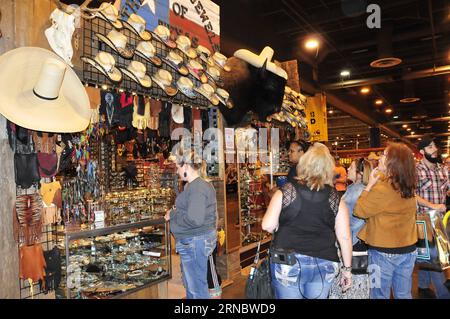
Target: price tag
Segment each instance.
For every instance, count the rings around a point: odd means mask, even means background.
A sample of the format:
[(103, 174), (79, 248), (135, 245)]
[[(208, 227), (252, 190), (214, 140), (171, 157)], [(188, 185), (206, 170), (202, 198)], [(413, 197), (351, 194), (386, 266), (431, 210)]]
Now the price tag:
[(95, 223), (100, 222), (104, 222), (105, 218), (105, 214), (104, 211), (94, 211), (95, 219)]

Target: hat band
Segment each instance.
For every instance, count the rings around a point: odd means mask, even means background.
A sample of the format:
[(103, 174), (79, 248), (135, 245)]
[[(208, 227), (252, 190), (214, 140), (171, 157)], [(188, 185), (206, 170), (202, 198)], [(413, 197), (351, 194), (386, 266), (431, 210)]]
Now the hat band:
[(36, 92), (34, 88), (33, 89), (33, 93), (38, 97), (45, 100), (55, 100), (59, 97), (58, 96), (54, 97), (46, 97), (41, 95)]

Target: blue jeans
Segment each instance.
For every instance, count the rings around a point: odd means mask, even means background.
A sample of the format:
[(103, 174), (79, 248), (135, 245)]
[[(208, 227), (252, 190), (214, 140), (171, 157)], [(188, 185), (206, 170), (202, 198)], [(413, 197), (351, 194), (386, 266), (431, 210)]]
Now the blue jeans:
[(277, 299), (324, 299), (328, 298), (329, 293), (333, 280), (337, 274), (338, 270), (338, 263), (314, 257), (299, 254), (295, 254), (297, 261), (295, 265), (291, 266), (271, 262), (271, 268), (272, 284)]
[(444, 284), (446, 280), (443, 272), (438, 272), (426, 270), (418, 270), (418, 279), (419, 277), (418, 284), (419, 288), (428, 288), (432, 282), (435, 289), (437, 299), (450, 299), (450, 292)]
[(187, 299), (209, 299), (210, 297), (207, 279), (207, 266), (208, 258), (212, 253), (216, 247), (217, 237), (216, 231), (214, 230), (202, 235), (176, 240), (176, 251), (180, 254), (182, 277), (184, 286), (185, 286)]
[(399, 299), (412, 299), (412, 275), (417, 255), (416, 251), (404, 254), (390, 254), (377, 251), (373, 249), (368, 249), (370, 280), (371, 278), (370, 297), (372, 299), (390, 299), (391, 287), (393, 290), (394, 298)]

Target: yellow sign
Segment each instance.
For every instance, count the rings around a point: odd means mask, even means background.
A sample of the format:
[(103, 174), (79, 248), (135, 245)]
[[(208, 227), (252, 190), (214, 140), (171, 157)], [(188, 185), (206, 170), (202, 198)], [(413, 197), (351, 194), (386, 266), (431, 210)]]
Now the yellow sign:
[(311, 97), (307, 97), (306, 116), (308, 123), (308, 128), (311, 135), (311, 141), (328, 141), (327, 113), (326, 108), (326, 95), (319, 93)]

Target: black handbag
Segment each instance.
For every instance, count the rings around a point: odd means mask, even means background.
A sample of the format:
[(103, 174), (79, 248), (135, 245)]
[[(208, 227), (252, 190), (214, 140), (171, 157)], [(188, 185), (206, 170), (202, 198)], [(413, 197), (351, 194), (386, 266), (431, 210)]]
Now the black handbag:
[(46, 262), (45, 273), (46, 271), (45, 284), (44, 291), (46, 292), (57, 289), (59, 287), (61, 280), (61, 257), (59, 249), (55, 246), (52, 250), (46, 251), (44, 253), (44, 257)]
[(274, 299), (275, 296), (271, 282), (270, 262), (268, 256), (261, 261), (259, 260), (259, 256), (261, 240), (258, 244), (257, 252), (246, 283), (245, 291), (247, 299)]
[(14, 153), (14, 159), (15, 181), (17, 186), (19, 186), (24, 189), (28, 189), (33, 185), (39, 183), (40, 179), (37, 156), (35, 153), (26, 154)]
[(367, 271), (368, 265), (368, 256), (367, 245), (361, 241), (359, 241), (353, 246), (352, 255), (352, 274), (366, 274), (369, 272)]

